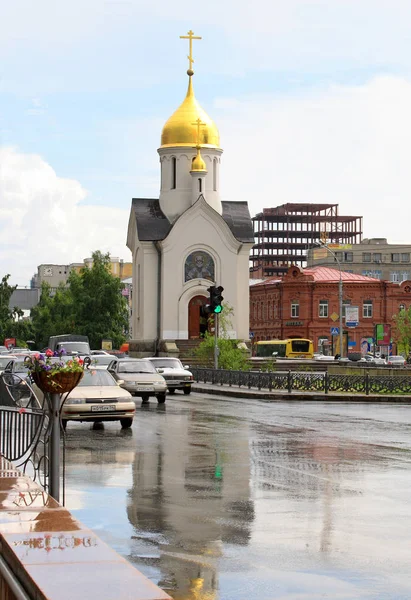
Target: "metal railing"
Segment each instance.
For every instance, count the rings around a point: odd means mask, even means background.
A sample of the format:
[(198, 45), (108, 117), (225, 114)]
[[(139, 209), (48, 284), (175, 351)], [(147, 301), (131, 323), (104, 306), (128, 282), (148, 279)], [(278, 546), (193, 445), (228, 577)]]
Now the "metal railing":
[(0, 408), (0, 455), (13, 463), (14, 467), (19, 468), (40, 484), (44, 489), (48, 490), (49, 470), (49, 448), (50, 426), (49, 412), (46, 395), (42, 398), (37, 397), (28, 379), (24, 379), (16, 374), (4, 373), (0, 376), (1, 389)]
[(326, 394), (330, 392), (360, 393), (365, 395), (374, 394), (388, 394), (411, 395), (411, 377), (399, 375), (372, 375), (368, 373), (361, 375), (330, 374), (326, 372), (316, 373), (287, 371), (273, 372), (240, 371), (224, 370), (208, 368), (192, 367), (191, 371), (197, 383), (201, 382), (214, 384), (240, 387), (259, 390), (267, 389), (269, 391), (277, 390), (289, 393), (296, 392), (320, 392)]

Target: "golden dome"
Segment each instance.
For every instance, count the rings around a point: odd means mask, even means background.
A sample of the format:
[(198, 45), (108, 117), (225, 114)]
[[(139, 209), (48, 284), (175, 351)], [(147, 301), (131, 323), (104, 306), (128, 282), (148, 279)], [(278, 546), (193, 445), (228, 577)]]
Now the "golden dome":
[(194, 158), (192, 162), (192, 166), (190, 172), (206, 172), (207, 170), (206, 164), (201, 155), (200, 148), (200, 146), (197, 146), (197, 154), (195, 158)]
[[(220, 141), (218, 129), (214, 123), (201, 107), (197, 101), (194, 94), (192, 82), (192, 75), (189, 75), (189, 82), (187, 94), (183, 102), (180, 106), (168, 120), (163, 128), (161, 138), (161, 147), (195, 147), (199, 145), (202, 147), (210, 147), (219, 148)], [(201, 126), (198, 133), (197, 122), (199, 118), (201, 122)]]

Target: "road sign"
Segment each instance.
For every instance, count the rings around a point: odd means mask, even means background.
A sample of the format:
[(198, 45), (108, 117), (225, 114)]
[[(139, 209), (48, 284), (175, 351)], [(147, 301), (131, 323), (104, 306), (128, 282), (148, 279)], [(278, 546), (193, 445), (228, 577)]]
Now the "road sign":
[(250, 331), (249, 333), (249, 337), (251, 340), (254, 336), (254, 332)]
[(333, 312), (330, 317), (333, 322), (334, 320), (334, 322), (338, 320), (339, 316), (337, 313)]
[(331, 327), (330, 329), (331, 335), (338, 335), (339, 333), (339, 327)]
[(350, 322), (346, 322), (346, 327), (349, 328), (354, 328), (358, 326), (359, 324), (359, 322), (357, 321), (348, 321)]

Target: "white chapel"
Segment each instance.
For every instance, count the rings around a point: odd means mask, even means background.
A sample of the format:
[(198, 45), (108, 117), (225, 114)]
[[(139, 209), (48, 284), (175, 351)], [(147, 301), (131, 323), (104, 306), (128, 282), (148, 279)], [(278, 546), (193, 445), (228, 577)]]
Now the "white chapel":
[(204, 332), (205, 308), (209, 295), (207, 289), (212, 285), (223, 286), (224, 302), (233, 307), (232, 326), (229, 336), (234, 339), (249, 340), (249, 253), (254, 242), (253, 229), (247, 203), (222, 201), (220, 197), (220, 171), (222, 151), (218, 129), (199, 104), (194, 94), (192, 62), (192, 40), (199, 39), (190, 30), (187, 36), (180, 36), (189, 40), (188, 90), (185, 99), (164, 125), (161, 136), (161, 145), (158, 150), (161, 170), (161, 183), (159, 199), (133, 198), (127, 236), (127, 246), (131, 250), (133, 263), (132, 338), (130, 349), (141, 355), (149, 355), (166, 350), (181, 340), (200, 338)]

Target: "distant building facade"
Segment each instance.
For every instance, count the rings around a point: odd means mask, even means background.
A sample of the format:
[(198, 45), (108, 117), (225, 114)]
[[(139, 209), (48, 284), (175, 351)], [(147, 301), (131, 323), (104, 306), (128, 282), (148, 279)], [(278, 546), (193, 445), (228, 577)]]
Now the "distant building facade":
[[(322, 348), (325, 344), (332, 348), (337, 346), (338, 333), (333, 333), (339, 325), (339, 270), (326, 267), (316, 267), (303, 270), (293, 265), (282, 279), (273, 278), (250, 285), (250, 328), (254, 341), (295, 337), (313, 339), (316, 350)], [(374, 338), (375, 324), (385, 323), (392, 324), (393, 318), (402, 308), (407, 309), (411, 306), (411, 280), (395, 283), (388, 282), (342, 271), (343, 289), (343, 313), (344, 335), (348, 336), (348, 347), (354, 351), (360, 351), (362, 342), (366, 339)], [(347, 327), (345, 321), (347, 307), (358, 308), (358, 325), (354, 327)]]
[[(42, 282), (47, 282), (51, 288), (57, 288), (61, 284), (66, 285), (70, 274), (74, 270), (78, 272), (83, 268), (87, 267), (91, 268), (93, 263), (93, 258), (87, 258), (81, 263), (71, 263), (68, 265), (62, 265), (50, 263), (45, 263), (38, 266), (37, 273), (32, 277), (31, 284), (31, 288), (41, 288)], [(110, 270), (113, 275), (123, 280), (132, 277), (132, 263), (124, 261), (116, 257), (110, 257)]]
[(252, 249), (250, 275), (254, 279), (264, 278), (284, 275), (293, 264), (304, 268), (307, 264), (307, 256), (309, 249), (325, 239), (333, 243), (344, 244), (356, 244), (362, 241), (362, 217), (340, 215), (338, 204), (289, 203), (273, 208), (266, 208), (252, 219), (253, 223), (255, 244)]
[[(348, 245), (328, 244), (340, 262), (342, 269), (347, 272), (368, 276), (377, 279), (398, 283), (411, 279), (411, 244), (389, 244), (385, 238), (363, 239), (361, 243)], [(319, 248), (311, 248), (308, 253), (308, 267), (323, 266), (335, 266), (336, 260), (327, 250)]]

